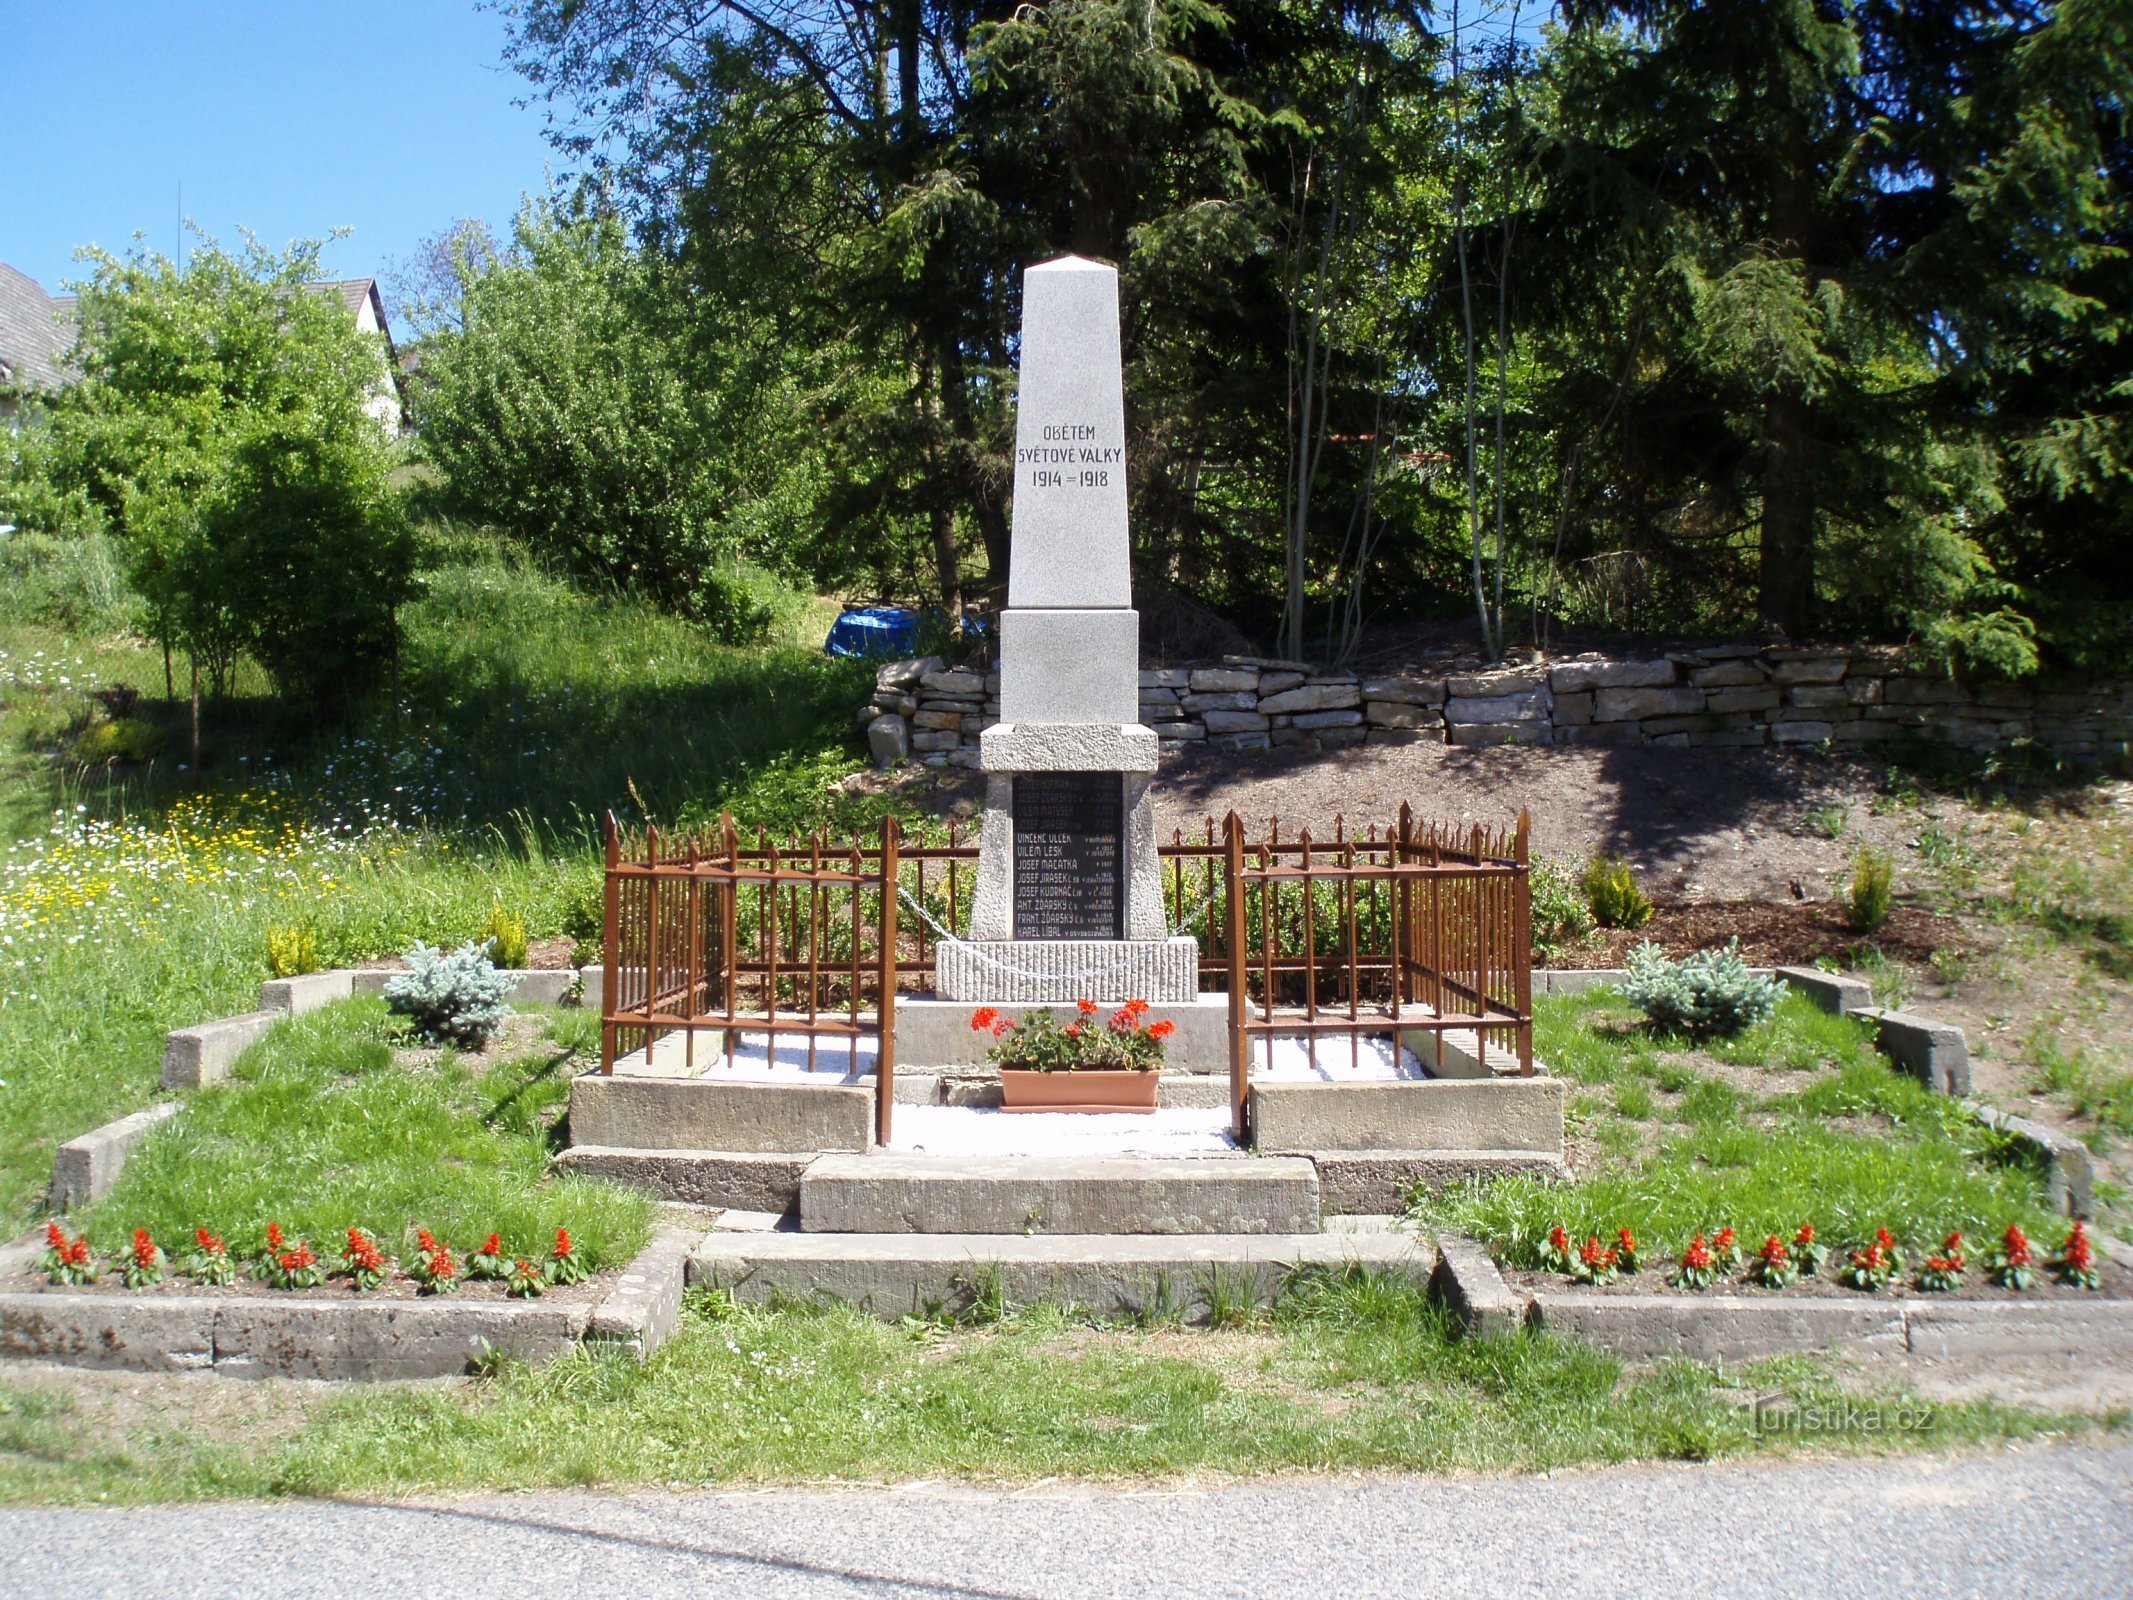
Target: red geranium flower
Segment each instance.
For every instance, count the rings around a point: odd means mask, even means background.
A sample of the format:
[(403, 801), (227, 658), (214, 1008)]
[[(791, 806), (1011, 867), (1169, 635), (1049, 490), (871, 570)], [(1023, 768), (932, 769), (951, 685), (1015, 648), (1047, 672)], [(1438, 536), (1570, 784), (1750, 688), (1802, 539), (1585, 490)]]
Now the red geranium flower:
[(1013, 1031), (1013, 1024), (1009, 1019), (1001, 1018), (992, 1024), (990, 1031), (995, 1038), (1003, 1038)]
[(985, 1006), (977, 1009), (973, 1014), (971, 1024), (972, 1031), (983, 1031), (992, 1029), (999, 1015), (995, 1007)]
[(1150, 1026), (1147, 1031), (1149, 1037), (1157, 1041), (1166, 1040), (1176, 1032), (1175, 1022), (1165, 1019), (1157, 1022)]
[(1146, 1000), (1136, 999), (1126, 1002), (1126, 1009), (1136, 1018), (1146, 1014), (1151, 1007)]
[(1136, 1031), (1136, 1022), (1135, 1013), (1123, 1008), (1113, 1013), (1106, 1025), (1114, 1034), (1129, 1035)]

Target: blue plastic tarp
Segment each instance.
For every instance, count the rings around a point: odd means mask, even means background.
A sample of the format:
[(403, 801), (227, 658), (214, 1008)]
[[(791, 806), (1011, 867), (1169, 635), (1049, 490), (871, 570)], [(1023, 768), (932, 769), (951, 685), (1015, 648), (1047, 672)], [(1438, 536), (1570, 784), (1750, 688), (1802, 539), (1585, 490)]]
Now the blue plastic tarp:
[[(897, 607), (857, 607), (844, 610), (832, 625), (824, 644), (826, 655), (851, 658), (882, 657), (908, 657), (918, 655), (919, 630), (926, 617), (914, 610)], [(979, 636), (987, 632), (983, 618), (965, 616), (965, 636)], [(940, 613), (927, 613), (938, 621)]]

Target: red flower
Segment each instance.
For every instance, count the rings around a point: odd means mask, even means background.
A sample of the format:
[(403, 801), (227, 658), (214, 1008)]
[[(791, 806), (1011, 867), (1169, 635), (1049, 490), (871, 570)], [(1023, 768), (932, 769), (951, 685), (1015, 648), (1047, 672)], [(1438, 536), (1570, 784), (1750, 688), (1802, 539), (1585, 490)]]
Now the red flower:
[(428, 1257), (427, 1270), (431, 1278), (448, 1280), (457, 1276), (457, 1266), (448, 1248), (439, 1248)]
[(1795, 1247), (1811, 1245), (1815, 1239), (1815, 1229), (1811, 1223), (1803, 1223), (1797, 1231), (1793, 1241)]
[(286, 1242), (282, 1231), (276, 1222), (270, 1221), (266, 1228), (266, 1238), (269, 1251), (278, 1254), (286, 1248)]
[(2062, 1258), (2066, 1267), (2075, 1272), (2087, 1272), (2093, 1268), (2093, 1246), (2082, 1221), (2077, 1220), (2073, 1223), (2062, 1253)]
[(1173, 1021), (1165, 1019), (1157, 1022), (1150, 1026), (1147, 1031), (1149, 1037), (1159, 1042), (1167, 1039), (1175, 1033), (1177, 1027)]
[(973, 1014), (971, 1024), (972, 1031), (983, 1031), (992, 1029), (999, 1016), (997, 1009), (990, 1006), (979, 1007)]
[(1095, 1015), (1100, 1009), (1097, 1003), (1090, 999), (1082, 999), (1077, 1002), (1077, 1007), (1081, 1016), (1086, 1017)]
[(1693, 1237), (1682, 1258), (1682, 1264), (1686, 1269), (1705, 1270), (1714, 1266), (1715, 1257), (1711, 1247), (1699, 1231)]
[(553, 1254), (558, 1259), (574, 1254), (574, 1245), (566, 1229), (558, 1227)]
[(1009, 1019), (1001, 1018), (991, 1025), (991, 1033), (996, 1038), (1003, 1038), (1013, 1031), (1013, 1024)]
[(1964, 1257), (1964, 1235), (1959, 1231), (1955, 1231), (1946, 1236), (1942, 1249), (1943, 1258), (1952, 1260), (1959, 1265)]
[(135, 1264), (144, 1269), (154, 1268), (157, 1250), (148, 1231), (144, 1228), (136, 1228), (133, 1235), (132, 1254)]
[(1723, 1254), (1733, 1248), (1736, 1242), (1735, 1229), (1729, 1225), (1721, 1228), (1712, 1239), (1711, 1244), (1715, 1253)]
[(1130, 1010), (1122, 1008), (1114, 1013), (1108, 1021), (1107, 1026), (1114, 1034), (1129, 1035), (1137, 1031), (1135, 1015)]
[(1877, 1227), (1875, 1242), (1875, 1248), (1885, 1254), (1893, 1252), (1895, 1248), (1895, 1241), (1886, 1226)]
[(1756, 1254), (1758, 1260), (1769, 1266), (1777, 1266), (1786, 1263), (1790, 1257), (1790, 1253), (1786, 1245), (1774, 1234), (1770, 1234), (1759, 1248)]
[(2003, 1249), (2007, 1263), (2011, 1268), (2032, 1265), (2033, 1255), (2031, 1245), (2018, 1225), (2010, 1225), (2003, 1236)]
[(63, 1255), (66, 1251), (68, 1242), (63, 1230), (56, 1220), (50, 1220), (47, 1226), (47, 1242), (50, 1249)]
[(82, 1266), (87, 1264), (90, 1258), (90, 1254), (85, 1234), (66, 1245), (63, 1252), (66, 1264), (74, 1266)]
[(196, 1245), (201, 1252), (213, 1256), (221, 1256), (225, 1249), (223, 1241), (220, 1237), (212, 1233), (203, 1226), (197, 1226), (196, 1231)]
[(1077, 1022), (1066, 1027), (1063, 1031), (1066, 1036), (1072, 1038), (1079, 1038), (1082, 1033), (1082, 1025)]
[(1618, 1230), (1618, 1249), (1621, 1254), (1628, 1255), (1634, 1255), (1637, 1251), (1637, 1245), (1632, 1232), (1629, 1228), (1623, 1227)]
[(1579, 1257), (1582, 1262), (1589, 1267), (1600, 1269), (1610, 1268), (1616, 1264), (1619, 1255), (1615, 1250), (1602, 1247), (1596, 1238), (1589, 1238), (1580, 1248)]
[(1567, 1233), (1564, 1227), (1559, 1224), (1551, 1228), (1548, 1238), (1548, 1243), (1552, 1249), (1563, 1254), (1567, 1255), (1569, 1249)]
[(432, 1233), (426, 1229), (418, 1229), (418, 1246), (424, 1253), (436, 1254), (440, 1248)]
[(1125, 1009), (1137, 1018), (1146, 1014), (1150, 1008), (1149, 1002), (1139, 999), (1127, 1001)]
[(486, 1239), (477, 1253), (488, 1256), (497, 1256), (501, 1254), (499, 1233), (493, 1232)]

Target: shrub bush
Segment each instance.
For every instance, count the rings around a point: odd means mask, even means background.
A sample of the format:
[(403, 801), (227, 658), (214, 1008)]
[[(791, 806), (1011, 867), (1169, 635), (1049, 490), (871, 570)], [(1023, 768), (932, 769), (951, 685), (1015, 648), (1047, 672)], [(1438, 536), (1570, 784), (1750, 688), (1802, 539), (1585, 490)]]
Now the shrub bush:
[(1859, 932), (1871, 932), (1883, 926), (1888, 920), (1893, 901), (1893, 867), (1887, 851), (1865, 848), (1854, 857), (1851, 883), (1846, 909), (1851, 925)]
[(484, 944), (491, 962), (497, 967), (510, 969), (523, 968), (527, 960), (528, 938), (524, 919), (506, 910), (499, 904), (493, 904), (478, 934), (478, 941)]
[(1533, 862), (1529, 876), (1533, 956), (1543, 964), (1589, 939), (1595, 928), (1595, 918), (1572, 868), (1560, 860), (1543, 857)]
[(1696, 952), (1678, 962), (1667, 960), (1657, 945), (1645, 941), (1630, 953), (1623, 993), (1659, 1028), (1696, 1037), (1729, 1036), (1770, 1019), (1784, 995), (1784, 985), (1774, 977), (1751, 973), (1738, 955), (1737, 939), (1722, 949)]
[(1654, 913), (1653, 905), (1637, 884), (1632, 870), (1627, 863), (1611, 856), (1601, 855), (1594, 858), (1586, 870), (1583, 886), (1592, 914), (1603, 927), (1637, 929), (1649, 922)]
[(389, 980), (384, 994), (391, 1011), (407, 1018), (412, 1029), (425, 1041), (479, 1049), (494, 1035), (511, 1012), (506, 1000), (511, 981), (493, 965), (482, 945), (470, 942), (450, 954), (418, 942), (405, 956), (409, 970)]
[(285, 978), (321, 971), (324, 967), (318, 935), (309, 925), (271, 925), (266, 929), (265, 940), (268, 965), (272, 978)]
[(73, 751), (74, 760), (84, 766), (101, 766), (116, 761), (139, 763), (151, 760), (161, 751), (165, 738), (163, 731), (153, 723), (139, 717), (125, 717), (90, 724), (77, 739)]

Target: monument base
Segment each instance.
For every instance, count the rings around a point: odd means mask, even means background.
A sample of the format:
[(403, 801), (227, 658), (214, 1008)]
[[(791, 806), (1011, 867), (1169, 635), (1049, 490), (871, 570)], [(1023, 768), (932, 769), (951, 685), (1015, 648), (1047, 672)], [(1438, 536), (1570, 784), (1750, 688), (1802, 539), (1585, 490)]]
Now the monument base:
[(1188, 935), (1153, 940), (1090, 941), (974, 940), (944, 941), (937, 946), (937, 991), (942, 999), (964, 1002), (1070, 1002), (1084, 998), (1112, 1004), (1138, 998), (1157, 1004), (1192, 1001), (1198, 993), (1198, 943)]

